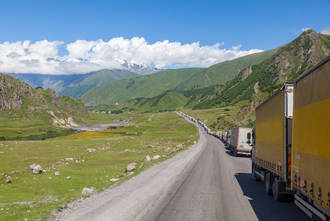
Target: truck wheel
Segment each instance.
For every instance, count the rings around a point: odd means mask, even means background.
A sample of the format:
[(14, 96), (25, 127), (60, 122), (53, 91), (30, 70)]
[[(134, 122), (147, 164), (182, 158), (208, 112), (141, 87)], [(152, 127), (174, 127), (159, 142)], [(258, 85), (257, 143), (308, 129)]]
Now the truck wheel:
[(280, 194), (280, 193), (283, 188), (281, 188), (281, 184), (278, 178), (275, 178), (273, 182), (272, 187), (273, 196), (274, 200), (281, 202), (286, 200), (286, 196), (282, 194)]
[(256, 164), (252, 163), (252, 174), (254, 178), (256, 181), (260, 181), (260, 177), (255, 173), (256, 167), (255, 169), (255, 165)]
[(272, 193), (272, 184), (271, 180), (272, 176), (271, 178), (271, 173), (267, 172), (265, 178), (265, 192), (269, 195), (273, 194)]

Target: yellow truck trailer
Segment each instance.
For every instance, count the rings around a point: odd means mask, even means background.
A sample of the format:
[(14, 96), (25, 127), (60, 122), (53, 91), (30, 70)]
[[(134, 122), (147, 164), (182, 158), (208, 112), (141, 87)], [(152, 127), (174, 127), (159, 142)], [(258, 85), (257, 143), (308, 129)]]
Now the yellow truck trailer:
[(255, 145), (252, 153), (252, 174), (257, 180), (261, 180), (265, 182), (265, 191), (269, 194), (273, 194), (275, 200), (286, 200), (294, 197), (295, 204), (311, 217), (314, 215), (318, 216), (321, 220), (329, 220), (330, 214), (330, 148), (329, 144), (330, 138), (330, 56), (305, 73), (291, 84), (286, 84), (276, 93), (262, 104), (257, 107), (256, 114)]

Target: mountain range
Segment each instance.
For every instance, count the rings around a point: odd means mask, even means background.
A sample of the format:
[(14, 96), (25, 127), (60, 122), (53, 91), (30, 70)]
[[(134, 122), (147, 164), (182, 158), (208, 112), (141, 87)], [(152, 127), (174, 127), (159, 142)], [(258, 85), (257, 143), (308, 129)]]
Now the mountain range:
[[(223, 84), (217, 84), (220, 80), (214, 80), (214, 85), (209, 86), (205, 78), (209, 77), (209, 72), (214, 66), (209, 67), (206, 72), (202, 69), (185, 70), (185, 74), (184, 81), (171, 86), (173, 89), (163, 91), (161, 90), (153, 92), (155, 96), (149, 94), (129, 100), (120, 105), (99, 105), (95, 110), (136, 111), (146, 112), (151, 111), (161, 111), (183, 109), (205, 109), (217, 107), (236, 106), (240, 106), (240, 111), (233, 117), (238, 125), (252, 125), (255, 118), (254, 111), (256, 106), (266, 99), (284, 83), (293, 80), (306, 71), (325, 58), (330, 55), (330, 35), (320, 34), (312, 30), (307, 30), (294, 40), (287, 44), (279, 47), (274, 50), (264, 52), (253, 57), (259, 56), (258, 61), (252, 59), (253, 63), (251, 61), (237, 68), (231, 68), (231, 74)], [(161, 80), (163, 72), (159, 72), (147, 78), (144, 76), (121, 80), (108, 85), (93, 89), (81, 97), (86, 104), (94, 98), (96, 103), (106, 103), (106, 101), (113, 101), (113, 97), (120, 98), (119, 96), (122, 92), (118, 88), (126, 86), (132, 97), (142, 95), (138, 93), (145, 93), (142, 86), (151, 85), (146, 88), (153, 90), (153, 84), (157, 82), (160, 87), (164, 85), (170, 85), (167, 79)], [(241, 63), (242, 59), (247, 60), (251, 55), (245, 57), (222, 63), (216, 65), (222, 72), (224, 64)], [(186, 83), (195, 78), (205, 76), (198, 81), (200, 89), (197, 89), (193, 86)], [(103, 97), (107, 93), (112, 94), (106, 98)], [(159, 82), (154, 80), (156, 76)], [(134, 87), (132, 91), (129, 87)], [(114, 93), (117, 89), (119, 93)]]
[(35, 87), (52, 87), (62, 95), (68, 95), (79, 98), (88, 106), (96, 106), (95, 110), (130, 111), (138, 111), (142, 112), (184, 109), (201, 109), (239, 105), (241, 110), (236, 117), (243, 125), (254, 121), (254, 108), (287, 81), (291, 81), (330, 54), (330, 35), (316, 33), (312, 30), (307, 30), (291, 42), (276, 49), (250, 55), (213, 65), (207, 68), (189, 68), (160, 70), (153, 74), (141, 75), (125, 70), (103, 70), (82, 75), (71, 75), (53, 76), (21, 74), (14, 75)]
[(166, 91), (171, 90), (183, 91), (187, 90), (198, 89), (219, 84), (223, 84), (232, 79), (243, 69), (252, 65), (257, 64), (270, 57), (276, 50), (271, 50), (238, 58), (230, 61), (226, 61), (209, 67), (210, 68), (193, 68), (171, 69), (160, 71), (151, 75), (139, 76), (121, 80), (92, 89), (80, 97), (87, 105), (111, 104), (120, 103), (124, 103), (132, 99), (142, 97), (149, 98), (160, 95)]

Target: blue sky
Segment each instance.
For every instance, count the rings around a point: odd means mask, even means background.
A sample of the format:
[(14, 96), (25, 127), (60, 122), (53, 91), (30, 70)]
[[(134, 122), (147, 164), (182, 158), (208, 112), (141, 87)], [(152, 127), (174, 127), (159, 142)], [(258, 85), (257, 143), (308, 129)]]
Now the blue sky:
[(91, 1), (81, 0), (31, 0), (27, 1), (2, 0), (0, 18), (0, 44), (6, 41), (13, 42), (28, 40), (34, 42), (42, 40), (63, 42), (56, 46), (59, 50), (59, 56), (68, 53), (65, 49), (68, 43), (78, 40), (94, 41), (100, 39), (107, 41), (116, 37), (127, 39), (134, 37), (142, 37), (150, 44), (160, 41), (179, 42), (183, 44), (190, 44), (194, 42), (200, 42), (200, 46), (206, 46), (218, 43), (223, 44), (219, 47), (229, 49), (233, 46), (241, 45), (240, 50), (260, 49), (264, 50), (271, 49), (291, 41), (301, 33), (302, 28), (312, 28), (318, 32), (330, 30), (330, 0), (270, 1), (157, 1), (132, 1), (118, 0), (114, 1), (96, 0)]

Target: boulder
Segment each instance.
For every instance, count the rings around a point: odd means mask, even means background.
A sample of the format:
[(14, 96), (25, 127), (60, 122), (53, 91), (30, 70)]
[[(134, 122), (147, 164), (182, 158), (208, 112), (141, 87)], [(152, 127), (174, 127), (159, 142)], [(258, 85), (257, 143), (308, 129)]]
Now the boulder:
[(11, 176), (6, 176), (5, 183), (10, 184), (8, 183), (12, 183), (12, 179)]
[(152, 160), (155, 160), (160, 159), (160, 155), (156, 155), (152, 157)]
[(92, 148), (88, 148), (87, 151), (87, 152), (91, 153), (92, 152), (96, 152), (96, 149)]
[(33, 174), (39, 174), (43, 172), (43, 170), (41, 166), (37, 164), (31, 164), (30, 166), (30, 170), (31, 169)]
[(130, 172), (126, 175), (130, 176), (134, 174), (134, 171)]
[(176, 145), (176, 148), (179, 150), (183, 148), (183, 144), (180, 144)]
[(71, 179), (71, 176), (67, 176), (66, 179), (69, 180)]
[(145, 157), (144, 162), (148, 162), (151, 161), (151, 157), (148, 155), (146, 156)]
[(126, 174), (127, 172), (131, 172), (135, 170), (136, 170), (137, 163), (133, 162), (134, 163), (131, 163), (126, 166), (126, 171), (125, 169)]
[(116, 182), (120, 180), (119, 178), (112, 178), (111, 177), (110, 182)]
[(73, 161), (75, 159), (71, 158), (65, 158), (65, 161)]
[(94, 187), (90, 188), (84, 187), (82, 191), (82, 196), (89, 196), (95, 194), (97, 192)]
[(61, 174), (59, 173), (61, 172), (58, 171), (54, 172), (55, 177), (56, 176), (59, 176)]

